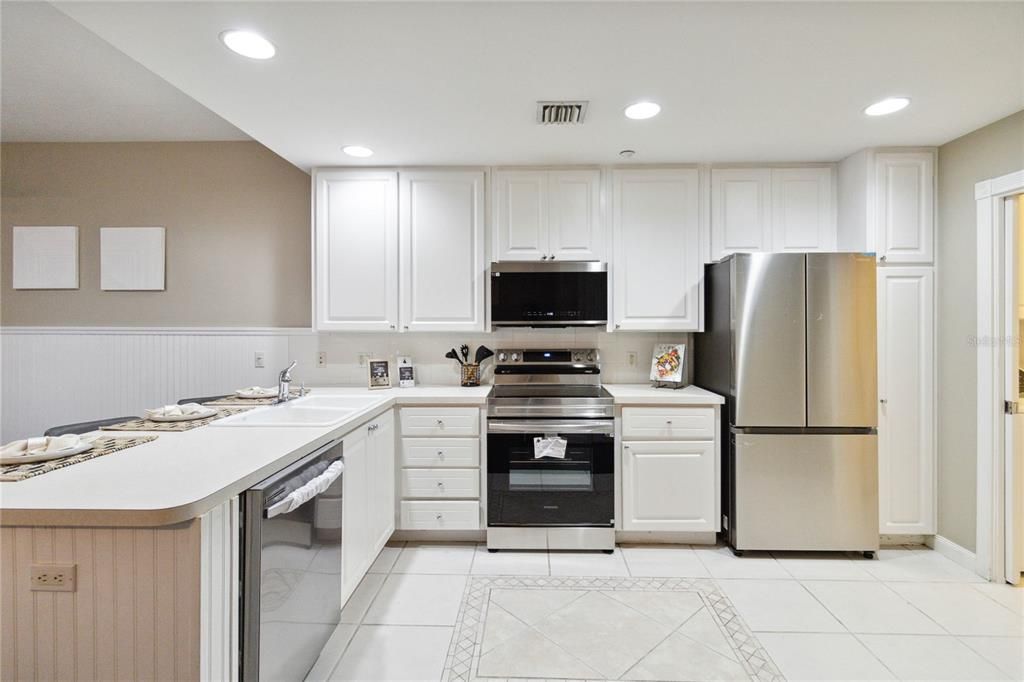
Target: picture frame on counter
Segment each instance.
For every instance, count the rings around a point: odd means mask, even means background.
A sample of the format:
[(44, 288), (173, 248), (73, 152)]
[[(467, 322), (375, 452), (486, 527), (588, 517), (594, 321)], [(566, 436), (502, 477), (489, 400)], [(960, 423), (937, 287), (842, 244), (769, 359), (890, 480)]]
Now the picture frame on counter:
[(391, 388), (390, 362), (385, 359), (371, 359), (367, 361), (368, 373), (368, 389), (382, 389)]
[(686, 386), (686, 349), (685, 344), (658, 344), (654, 346), (650, 377), (653, 386), (657, 388), (670, 388), (677, 389)]
[(399, 383), (399, 387), (404, 388), (414, 387), (415, 383), (414, 368), (412, 358), (408, 356), (399, 356), (396, 358)]

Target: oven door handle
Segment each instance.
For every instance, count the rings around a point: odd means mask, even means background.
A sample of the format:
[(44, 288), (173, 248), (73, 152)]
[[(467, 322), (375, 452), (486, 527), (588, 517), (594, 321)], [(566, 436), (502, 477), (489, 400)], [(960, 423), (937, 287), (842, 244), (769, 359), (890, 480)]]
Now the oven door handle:
[(488, 419), (488, 433), (521, 433), (544, 434), (595, 434), (612, 436), (614, 432), (614, 422), (610, 420), (534, 420), (526, 419), (502, 420)]

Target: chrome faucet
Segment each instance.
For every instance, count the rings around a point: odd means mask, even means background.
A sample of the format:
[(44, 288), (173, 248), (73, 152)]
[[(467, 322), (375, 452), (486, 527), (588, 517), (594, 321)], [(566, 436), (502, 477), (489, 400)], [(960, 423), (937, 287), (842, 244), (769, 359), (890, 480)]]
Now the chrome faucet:
[(284, 402), (291, 399), (290, 389), (291, 377), (291, 370), (297, 365), (297, 361), (293, 361), (288, 367), (280, 372), (279, 379), (277, 402)]

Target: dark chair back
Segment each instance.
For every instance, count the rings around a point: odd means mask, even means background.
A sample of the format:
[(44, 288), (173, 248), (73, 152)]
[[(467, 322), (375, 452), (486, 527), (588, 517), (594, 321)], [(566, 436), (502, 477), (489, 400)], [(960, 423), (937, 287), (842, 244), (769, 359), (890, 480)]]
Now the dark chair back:
[(179, 405), (183, 405), (189, 403), (197, 403), (201, 404), (212, 401), (228, 397), (230, 394), (226, 395), (220, 395), (181, 399), (176, 403)]
[(49, 437), (66, 435), (71, 434), (81, 434), (96, 430), (101, 427), (121, 423), (139, 418), (136, 416), (123, 416), (121, 417), (113, 418), (55, 426), (50, 428), (45, 431), (44, 435)]

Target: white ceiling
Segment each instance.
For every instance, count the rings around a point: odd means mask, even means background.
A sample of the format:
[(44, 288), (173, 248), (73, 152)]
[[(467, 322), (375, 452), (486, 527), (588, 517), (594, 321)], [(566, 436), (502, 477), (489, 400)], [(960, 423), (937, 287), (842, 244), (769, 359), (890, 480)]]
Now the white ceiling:
[[(142, 2), (65, 2), (58, 8), (176, 87), (300, 167), (341, 164), (536, 164), (614, 162), (623, 147), (638, 150), (633, 162), (836, 160), (868, 145), (937, 145), (1024, 108), (1024, 3), (948, 3), (552, 3)], [(590, 99), (588, 121), (579, 128), (541, 127), (534, 122), (536, 99)], [(222, 29), (257, 29), (277, 45), (278, 56), (263, 63), (229, 53), (217, 40)], [(911, 108), (888, 118), (870, 119), (861, 114), (864, 106), (891, 94), (912, 97)], [(628, 121), (621, 115), (624, 105), (646, 97), (662, 103), (662, 115), (650, 121)], [(378, 154), (361, 162), (340, 153), (343, 144), (367, 144)]]
[(248, 139), (242, 132), (48, 4), (3, 1), (0, 7), (0, 137), (4, 142), (91, 141), (233, 140)]

